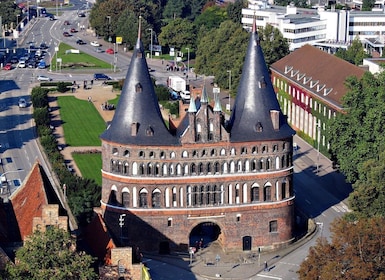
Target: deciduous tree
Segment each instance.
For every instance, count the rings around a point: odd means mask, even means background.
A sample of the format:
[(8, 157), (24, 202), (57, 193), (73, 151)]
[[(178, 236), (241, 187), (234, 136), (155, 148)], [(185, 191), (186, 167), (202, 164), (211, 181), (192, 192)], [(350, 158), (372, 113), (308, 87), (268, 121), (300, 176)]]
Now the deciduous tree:
[(333, 222), (331, 229), (332, 235), (332, 239), (330, 243), (324, 238), (318, 239), (316, 246), (312, 247), (306, 260), (302, 263), (298, 272), (301, 280), (328, 279), (340, 280), (345, 279), (354, 280), (385, 279), (385, 260), (384, 256), (385, 246), (385, 238), (384, 234), (385, 227), (384, 218), (374, 217), (376, 218), (363, 219), (352, 221), (345, 219), (338, 219)]
[(90, 279), (97, 279), (97, 276), (92, 267), (93, 262), (93, 258), (83, 252), (76, 252), (75, 240), (65, 231), (56, 227), (49, 227), (45, 232), (37, 231), (26, 240), (23, 247), (16, 251), (16, 264), (7, 266), (8, 279), (21, 280), (27, 279), (36, 280), (44, 279), (69, 280), (71, 279), (76, 280), (81, 279), (85, 280)]

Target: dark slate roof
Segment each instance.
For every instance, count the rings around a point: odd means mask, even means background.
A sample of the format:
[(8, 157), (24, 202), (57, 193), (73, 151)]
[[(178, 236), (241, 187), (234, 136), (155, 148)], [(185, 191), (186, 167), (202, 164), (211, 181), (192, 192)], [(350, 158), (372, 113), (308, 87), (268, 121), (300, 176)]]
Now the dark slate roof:
[[(177, 140), (168, 130), (163, 120), (154, 88), (148, 69), (143, 46), (139, 35), (121, 94), (113, 119), (106, 131), (101, 135), (101, 139), (104, 140), (122, 144), (149, 145), (172, 145), (177, 144)], [(134, 136), (131, 131), (133, 123), (137, 123), (137, 132)]]
[[(284, 139), (295, 134), (294, 130), (288, 125), (286, 118), (282, 113), (273, 88), (260, 44), (260, 40), (254, 23), (253, 31), (251, 32), (250, 39), (243, 67), (242, 74), (235, 102), (229, 122), (230, 142), (244, 142), (265, 140)], [(271, 110), (279, 111), (279, 129), (274, 130), (270, 115)], [(258, 127), (263, 129), (257, 129)]]

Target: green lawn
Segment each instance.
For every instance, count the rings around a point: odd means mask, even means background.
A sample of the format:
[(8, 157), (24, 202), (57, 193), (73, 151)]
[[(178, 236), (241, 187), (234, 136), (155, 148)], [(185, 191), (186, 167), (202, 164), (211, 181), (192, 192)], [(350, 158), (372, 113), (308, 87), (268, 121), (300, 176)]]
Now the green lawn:
[(84, 100), (80, 100), (72, 96), (60, 96), (58, 99), (58, 104), (60, 108), (60, 113), (63, 124), (64, 134), (66, 142), (69, 146), (101, 146), (101, 142), (99, 136), (106, 128), (106, 124), (92, 103)]
[(76, 164), (80, 170), (83, 178), (94, 179), (97, 184), (101, 186), (102, 184), (102, 177), (101, 173), (102, 163), (102, 157), (100, 153), (91, 153), (87, 154), (73, 153), (73, 157)]
[(56, 63), (56, 58), (61, 58), (62, 60), (61, 69), (65, 68), (78, 69), (85, 69), (83, 68), (92, 69), (107, 69), (112, 68), (110, 64), (99, 59), (86, 53), (80, 52), (79, 54), (73, 53), (65, 53), (71, 49), (77, 49), (64, 43), (60, 43), (58, 52), (54, 54), (52, 58), (51, 65), (51, 69), (56, 72), (56, 66), (60, 69), (60, 65)]

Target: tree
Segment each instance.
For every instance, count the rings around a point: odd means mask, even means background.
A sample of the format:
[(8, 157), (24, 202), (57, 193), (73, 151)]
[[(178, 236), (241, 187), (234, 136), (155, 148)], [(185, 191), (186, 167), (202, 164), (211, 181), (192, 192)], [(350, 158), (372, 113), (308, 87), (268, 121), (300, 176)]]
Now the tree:
[[(232, 88), (235, 92), (238, 86), (241, 74), (247, 46), (251, 34), (244, 30), (241, 25), (230, 20), (227, 20), (221, 24), (219, 28), (205, 33), (199, 41), (197, 49), (197, 57), (195, 67), (197, 73), (215, 76), (215, 81), (221, 88), (229, 88), (229, 73), (226, 71), (231, 71)], [(289, 53), (289, 49), (288, 44), (280, 33), (278, 29), (267, 26), (259, 31), (262, 49), (265, 55), (265, 59), (268, 66)]]
[(162, 30), (158, 38), (160, 44), (164, 46), (169, 45), (167, 46), (174, 47), (180, 49), (183, 47), (191, 47), (195, 46), (195, 38), (194, 36), (195, 32), (195, 28), (194, 24), (190, 21), (186, 19), (177, 18), (171, 22), (161, 29)]
[(345, 60), (357, 66), (362, 65), (363, 61), (363, 59), (369, 57), (366, 53), (359, 38), (358, 37), (353, 40), (353, 41), (351, 45), (346, 50), (341, 48), (337, 51), (335, 55), (340, 58)]
[(381, 152), (377, 158), (370, 159), (363, 163), (359, 170), (359, 179), (353, 186), (354, 191), (350, 194), (349, 201), (351, 209), (354, 210), (356, 216), (361, 217), (371, 217), (378, 216), (385, 217), (385, 152)]
[(371, 11), (375, 4), (375, 0), (363, 0), (362, 3), (362, 9), (360, 10), (365, 11)]
[(218, 6), (210, 6), (212, 7), (208, 7), (198, 16), (194, 22), (197, 27), (200, 28), (201, 26), (205, 26), (206, 30), (211, 30), (219, 27), (221, 23), (228, 19), (226, 9)]
[(14, 1), (7, 0), (5, 1), (1, 1), (0, 4), (0, 13), (2, 24), (2, 25), (7, 27), (9, 29), (11, 28), (11, 24), (13, 24), (13, 26), (16, 26), (17, 19), (17, 15), (21, 15), (21, 11), (19, 7), (16, 5)]
[(354, 183), (359, 179), (359, 172), (363, 163), (371, 159), (377, 159), (382, 147), (385, 142), (385, 136), (383, 132), (385, 129), (385, 124), (383, 120), (385, 119), (385, 88), (384, 90), (385, 73), (375, 76), (366, 71), (361, 80), (356, 77), (349, 77), (346, 82), (347, 92), (342, 101), (342, 106), (348, 112), (345, 114), (339, 114), (334, 118), (330, 119), (328, 126), (327, 136), (330, 143), (330, 152), (340, 165), (340, 169), (344, 174), (349, 182)]
[(285, 56), (289, 54), (289, 45), (287, 41), (279, 30), (271, 25), (267, 24), (266, 27), (258, 31), (259, 36), (261, 41), (261, 46), (263, 50), (264, 55), (267, 66), (269, 68), (271, 64), (277, 61)]
[(352, 221), (345, 219), (339, 219), (334, 221), (331, 227), (332, 237), (331, 244), (324, 238), (318, 239), (316, 246), (310, 248), (309, 254), (305, 261), (302, 263), (298, 272), (301, 280), (326, 279), (333, 279), (337, 280), (342, 279), (358, 280), (375, 279), (385, 279), (385, 260), (384, 256), (385, 244), (384, 242), (385, 218), (374, 217), (376, 218), (363, 219)]
[(36, 280), (45, 279), (68, 280), (72, 279), (76, 280), (81, 279), (97, 279), (97, 276), (92, 267), (93, 262), (93, 258), (83, 252), (77, 252), (75, 240), (65, 230), (54, 227), (48, 227), (46, 232), (36, 231), (25, 241), (24, 246), (16, 251), (16, 265), (7, 265), (6, 269), (9, 279), (19, 280), (27, 279)]
[(229, 2), (226, 9), (227, 11), (228, 18), (232, 20), (234, 23), (238, 23), (242, 22), (242, 8), (247, 8), (247, 1), (243, 0), (237, 0), (233, 3)]

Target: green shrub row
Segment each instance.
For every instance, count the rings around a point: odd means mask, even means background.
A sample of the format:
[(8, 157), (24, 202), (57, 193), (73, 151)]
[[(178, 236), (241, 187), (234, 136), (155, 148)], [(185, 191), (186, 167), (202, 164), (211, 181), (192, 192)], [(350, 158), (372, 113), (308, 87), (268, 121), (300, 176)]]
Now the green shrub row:
[(80, 226), (90, 222), (93, 214), (93, 208), (100, 205), (101, 186), (97, 185), (94, 180), (85, 179), (70, 172), (66, 165), (63, 157), (60, 152), (60, 148), (51, 128), (50, 127), (50, 118), (48, 98), (48, 89), (40, 87), (36, 87), (32, 89), (31, 98), (34, 110), (33, 115), (37, 127), (37, 131), (42, 146), (52, 166), (53, 170), (52, 170), (57, 176), (60, 182), (61, 188), (65, 183), (66, 189), (67, 199), (72, 212)]

